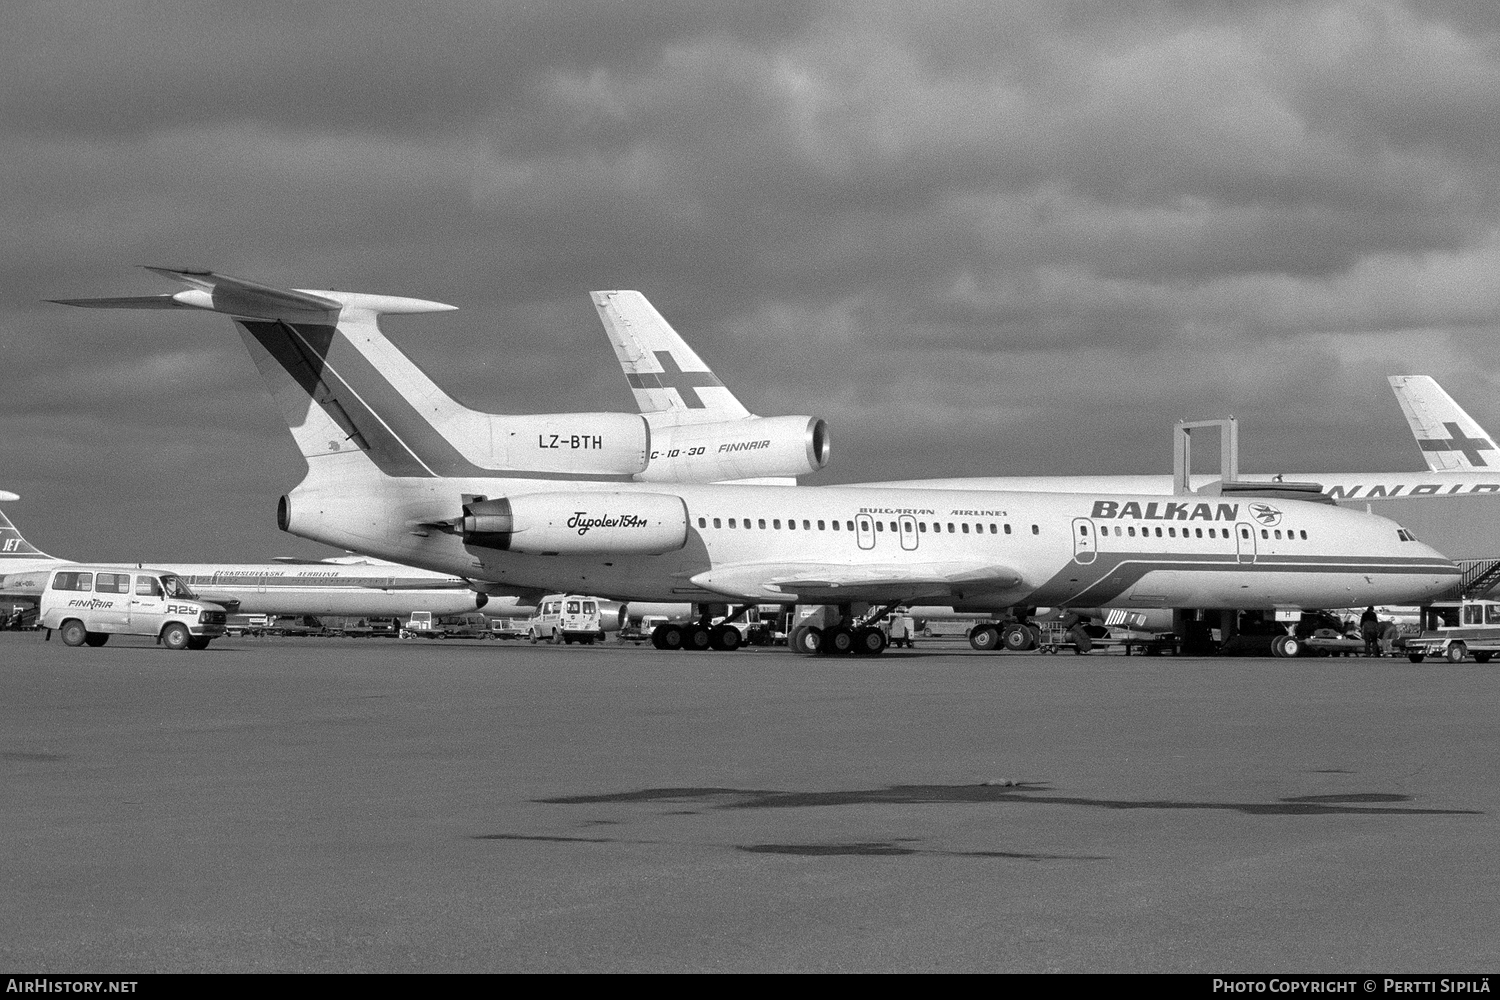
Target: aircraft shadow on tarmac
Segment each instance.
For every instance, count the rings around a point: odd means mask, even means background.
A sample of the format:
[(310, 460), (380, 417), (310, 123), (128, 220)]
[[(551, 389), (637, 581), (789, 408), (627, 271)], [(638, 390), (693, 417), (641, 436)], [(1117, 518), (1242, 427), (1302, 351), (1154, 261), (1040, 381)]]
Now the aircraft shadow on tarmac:
[(924, 805), (988, 803), (1019, 803), (1080, 806), (1114, 810), (1221, 810), (1256, 816), (1276, 815), (1307, 816), (1338, 814), (1373, 815), (1478, 815), (1481, 810), (1420, 808), (1401, 805), (1410, 801), (1410, 796), (1385, 793), (1349, 793), (1290, 797), (1267, 802), (1206, 802), (1163, 799), (1129, 800), (1050, 794), (1046, 782), (1020, 782), (999, 784), (945, 785), (897, 785), (880, 789), (814, 792), (795, 792), (714, 787), (658, 788), (607, 794), (556, 797), (533, 800), (543, 804), (580, 805), (639, 803), (700, 803), (706, 808), (720, 810), (892, 804)]
[[(992, 803), (1022, 803), (1081, 806), (1112, 810), (1224, 810), (1254, 816), (1381, 815), (1478, 815), (1483, 811), (1408, 807), (1409, 796), (1390, 793), (1344, 793), (1288, 797), (1269, 802), (1200, 802), (1165, 800), (1120, 800), (1051, 794), (1045, 781), (964, 785), (898, 785), (879, 789), (821, 792), (794, 792), (716, 787), (671, 787), (602, 794), (557, 797), (532, 800), (540, 804), (571, 805), (696, 803), (701, 809), (671, 809), (665, 815), (691, 815), (706, 810), (768, 809), (858, 805), (928, 805)], [(1085, 861), (1110, 860), (1108, 856), (991, 850), (952, 851), (918, 847), (916, 839), (898, 839), (827, 843), (765, 843), (736, 845), (735, 850), (753, 854), (816, 857), (888, 857), (905, 856), (962, 857), (1044, 861)], [(496, 833), (473, 836), (474, 840), (589, 844), (648, 843), (624, 838), (551, 834)], [(618, 821), (594, 820), (587, 825), (616, 825)]]

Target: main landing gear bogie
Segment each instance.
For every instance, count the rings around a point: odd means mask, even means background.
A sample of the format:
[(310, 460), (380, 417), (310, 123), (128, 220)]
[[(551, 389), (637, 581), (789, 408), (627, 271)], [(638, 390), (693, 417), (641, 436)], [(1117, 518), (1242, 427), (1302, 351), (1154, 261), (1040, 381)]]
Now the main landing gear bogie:
[(849, 654), (870, 656), (882, 654), (889, 646), (888, 638), (881, 629), (872, 626), (856, 627), (838, 625), (823, 629), (810, 626), (801, 626), (793, 631), (789, 644), (793, 652), (804, 654), (837, 655)]
[(657, 626), (652, 632), (651, 643), (655, 649), (667, 651), (682, 650), (703, 651), (707, 650), (732, 651), (739, 649), (743, 644), (743, 638), (738, 628), (731, 624), (707, 625), (692, 623), (680, 625), (670, 623)]

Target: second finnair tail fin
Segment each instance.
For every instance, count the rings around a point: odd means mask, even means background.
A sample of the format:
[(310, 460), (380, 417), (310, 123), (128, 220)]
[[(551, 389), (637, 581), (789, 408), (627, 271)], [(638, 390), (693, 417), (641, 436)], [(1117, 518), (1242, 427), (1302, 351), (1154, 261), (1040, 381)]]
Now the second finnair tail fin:
[(1455, 402), (1431, 376), (1388, 376), (1389, 382), (1401, 406), (1429, 469), (1433, 471), (1462, 471), (1490, 467), (1500, 460), (1500, 453), (1493, 438)]
[(610, 290), (591, 293), (608, 337), (617, 354), (639, 408), (655, 424), (678, 424), (722, 421), (748, 417), (750, 412), (638, 290)]

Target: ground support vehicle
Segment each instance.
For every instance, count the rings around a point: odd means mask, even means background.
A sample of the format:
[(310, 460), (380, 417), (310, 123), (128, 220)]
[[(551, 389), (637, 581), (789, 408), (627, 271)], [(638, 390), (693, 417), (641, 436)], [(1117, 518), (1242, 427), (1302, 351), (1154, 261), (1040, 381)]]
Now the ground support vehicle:
[(1348, 635), (1329, 628), (1320, 628), (1305, 636), (1294, 633), (1275, 637), (1271, 640), (1270, 649), (1273, 656), (1285, 658), (1308, 656), (1355, 656), (1364, 655), (1367, 646), (1362, 638)]
[(1040, 636), (1037, 649), (1042, 653), (1054, 655), (1064, 649), (1071, 649), (1077, 655), (1088, 653), (1095, 649), (1102, 649), (1120, 645), (1119, 641), (1111, 638), (1109, 629), (1103, 626), (1080, 624), (1070, 625), (1064, 622), (1046, 622), (1039, 626)]
[(39, 623), (49, 638), (55, 629), (66, 646), (103, 646), (112, 634), (155, 636), (157, 643), (171, 649), (206, 649), (211, 639), (226, 634), (227, 611), (220, 605), (198, 600), (182, 580), (170, 572), (136, 567), (69, 565), (52, 573), (39, 601)]
[(543, 640), (551, 644), (574, 643), (593, 644), (604, 636), (597, 599), (581, 595), (557, 595), (545, 595), (538, 605), (537, 613), (528, 621), (528, 638), (534, 644)]
[(527, 637), (527, 622), (514, 619), (495, 619), (490, 622), (491, 639), (522, 639)]
[(1500, 602), (1485, 600), (1464, 600), (1455, 611), (1440, 612), (1443, 627), (1423, 631), (1419, 636), (1405, 638), (1404, 649), (1410, 662), (1419, 663), (1430, 657), (1441, 657), (1452, 663), (1459, 663), (1471, 657), (1478, 663), (1487, 663), (1500, 649)]

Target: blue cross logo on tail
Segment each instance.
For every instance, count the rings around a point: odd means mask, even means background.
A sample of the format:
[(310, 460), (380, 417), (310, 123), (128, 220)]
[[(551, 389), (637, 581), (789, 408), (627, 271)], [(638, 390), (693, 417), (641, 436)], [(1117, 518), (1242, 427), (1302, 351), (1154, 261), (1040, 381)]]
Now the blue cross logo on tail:
[(661, 373), (642, 373), (626, 374), (630, 387), (638, 389), (675, 389), (687, 408), (697, 409), (707, 406), (695, 390), (701, 387), (722, 387), (723, 383), (711, 372), (685, 372), (681, 370), (670, 352), (657, 350), (652, 352), (662, 369)]
[(1461, 451), (1474, 467), (1487, 467), (1487, 464), (1481, 456), (1479, 452), (1496, 450), (1496, 446), (1486, 438), (1470, 438), (1465, 435), (1457, 423), (1445, 421), (1443, 425), (1452, 436), (1448, 439), (1418, 439), (1419, 448), (1425, 452), (1448, 452)]

